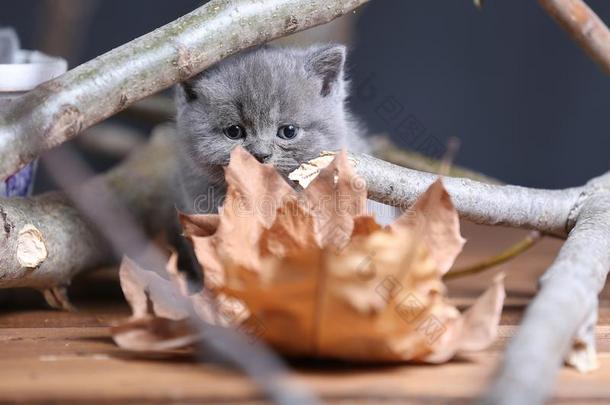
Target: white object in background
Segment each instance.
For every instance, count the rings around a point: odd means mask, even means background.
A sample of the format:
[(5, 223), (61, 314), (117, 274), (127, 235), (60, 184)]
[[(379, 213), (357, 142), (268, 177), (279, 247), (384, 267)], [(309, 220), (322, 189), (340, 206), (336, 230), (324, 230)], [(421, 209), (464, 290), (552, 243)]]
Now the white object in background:
[[(36, 51), (18, 50), (19, 44), (17, 37), (12, 29), (0, 29), (0, 60), (12, 60), (12, 63), (0, 63), (0, 115), (4, 112), (12, 101), (28, 91), (45, 82), (54, 79), (67, 71), (67, 63), (63, 58), (52, 57)], [(30, 194), (36, 169), (36, 162), (29, 164), (21, 170), (10, 177), (5, 181), (0, 181), (0, 197), (26, 196)]]
[(40, 52), (34, 51), (18, 50), (14, 58), (14, 63), (6, 64), (0, 64), (0, 99), (3, 93), (22, 93), (31, 90), (40, 84), (55, 78), (66, 72), (67, 68), (67, 62), (63, 59), (46, 55)]

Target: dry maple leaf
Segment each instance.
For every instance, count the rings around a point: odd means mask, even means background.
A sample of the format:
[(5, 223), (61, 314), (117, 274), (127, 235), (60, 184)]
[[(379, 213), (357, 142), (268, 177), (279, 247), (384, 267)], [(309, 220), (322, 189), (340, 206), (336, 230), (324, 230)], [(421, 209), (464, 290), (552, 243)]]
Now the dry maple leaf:
[(496, 280), (493, 286), (464, 314), (448, 304), (442, 278), (461, 251), (464, 241), (459, 232), (459, 219), (441, 180), (434, 182), (413, 207), (388, 227), (381, 227), (366, 211), (366, 184), (356, 173), (344, 152), (309, 166), (308, 185), (303, 192), (295, 192), (272, 167), (259, 163), (241, 148), (235, 148), (226, 172), (227, 197), (219, 215), (180, 215), (185, 234), (192, 242), (198, 259), (204, 268), (206, 287), (214, 297), (224, 325), (255, 325), (254, 334), (283, 353), (298, 356), (316, 356), (365, 361), (411, 361), (444, 362), (461, 350), (477, 350), (488, 346), (495, 338), (504, 296), (501, 278)]
[(184, 296), (176, 294), (170, 285), (171, 281), (165, 280), (155, 272), (143, 270), (134, 262), (128, 258), (124, 258), (119, 273), (123, 292), (132, 309), (133, 314), (131, 318), (115, 326), (111, 330), (113, 338), (118, 345), (124, 348), (135, 351), (161, 351), (189, 345), (197, 341), (198, 337), (193, 332), (186, 320), (188, 313), (183, 306)]
[(197, 326), (188, 319), (194, 313), (200, 322), (227, 327), (246, 321), (241, 318), (235, 317), (235, 313), (248, 314), (243, 311), (243, 305), (236, 300), (227, 299), (220, 313), (217, 305), (219, 297), (211, 297), (203, 293), (189, 294), (189, 288), (186, 276), (177, 269), (177, 254), (173, 251), (165, 268), (168, 280), (157, 273), (164, 273), (160, 268), (156, 271), (145, 270), (126, 256), (122, 261), (119, 273), (122, 290), (132, 310), (132, 317), (110, 328), (114, 341), (123, 348), (134, 351), (167, 351), (187, 347), (202, 340)]

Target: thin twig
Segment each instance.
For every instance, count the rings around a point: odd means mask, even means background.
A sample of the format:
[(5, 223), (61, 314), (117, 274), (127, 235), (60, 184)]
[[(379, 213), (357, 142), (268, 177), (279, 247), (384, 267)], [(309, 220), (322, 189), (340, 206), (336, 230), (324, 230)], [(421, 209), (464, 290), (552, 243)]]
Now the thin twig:
[(539, 0), (540, 5), (548, 12), (589, 55), (603, 70), (606, 74), (610, 74), (610, 31), (604, 23), (588, 5), (583, 0)]
[(542, 237), (541, 233), (537, 231), (531, 231), (527, 237), (519, 241), (500, 253), (475, 264), (453, 270), (444, 275), (443, 280), (447, 281), (481, 273), (482, 272), (504, 263), (516, 257), (525, 252), (535, 245)]

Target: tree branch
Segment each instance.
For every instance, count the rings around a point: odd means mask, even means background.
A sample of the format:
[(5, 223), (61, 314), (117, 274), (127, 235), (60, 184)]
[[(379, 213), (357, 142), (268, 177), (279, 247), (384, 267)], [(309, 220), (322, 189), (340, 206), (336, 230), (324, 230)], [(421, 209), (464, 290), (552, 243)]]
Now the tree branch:
[[(31, 198), (0, 198), (0, 288), (29, 287), (43, 291), (51, 306), (69, 308), (65, 290), (74, 276), (83, 271), (96, 268), (108, 262), (113, 256), (111, 249), (95, 229), (73, 205), (63, 193), (54, 192)], [(119, 198), (139, 224), (146, 227), (147, 233), (154, 234), (164, 229), (171, 221), (169, 217), (173, 212), (169, 189), (175, 161), (172, 156), (172, 141), (164, 129), (159, 129), (149, 144), (115, 168), (83, 185), (90, 191), (100, 190), (100, 182)]]
[(43, 85), (16, 100), (0, 118), (0, 179), (5, 179), (46, 150), (74, 137), (83, 130), (124, 109), (131, 104), (192, 76), (228, 56), (242, 50), (288, 34), (328, 22), (364, 4), (369, 0), (271, 0), (260, 2), (245, 0), (226, 1), (214, 0), (169, 24), (74, 69), (60, 77)]
[[(444, 182), (460, 215), (476, 223), (488, 225), (499, 225), (536, 230), (560, 237), (564, 237), (568, 234), (567, 220), (584, 188), (570, 188), (563, 190), (549, 190), (533, 189), (517, 186), (492, 185), (462, 178), (447, 177)], [(395, 206), (408, 207), (435, 181), (437, 175), (403, 168), (367, 155), (353, 155), (358, 172), (367, 181), (369, 198)]]
[[(597, 296), (604, 286), (610, 266), (610, 172), (592, 180), (582, 187), (562, 190), (540, 190), (514, 186), (489, 185), (471, 180), (455, 178), (444, 178), (444, 183), (459, 214), (479, 224), (501, 225), (538, 230), (567, 238), (556, 260), (540, 281), (540, 292), (529, 306), (518, 333), (509, 346), (498, 377), (484, 403), (509, 405), (521, 403), (540, 404), (547, 398), (560, 365), (566, 360), (584, 370), (595, 367), (594, 328), (597, 317)], [(399, 167), (366, 155), (352, 155), (357, 170), (367, 183), (370, 198), (403, 206), (410, 206), (418, 196), (437, 176)]]
[[(522, 328), (510, 347), (499, 378), (489, 398), (492, 403), (505, 403), (502, 398), (517, 398), (518, 393), (527, 392), (528, 403), (545, 398), (561, 361), (565, 359), (574, 340), (591, 348), (592, 334), (596, 313), (597, 295), (601, 289), (610, 266), (610, 173), (589, 182), (583, 187), (561, 190), (538, 190), (512, 186), (490, 185), (467, 179), (445, 178), (444, 182), (458, 211), (475, 222), (490, 225), (498, 224), (539, 230), (569, 237), (558, 258), (541, 281), (542, 290), (526, 313)], [(0, 276), (0, 286), (28, 286), (47, 290), (46, 297), (52, 301), (73, 274), (96, 264), (106, 256), (95, 256), (102, 242), (67, 203), (68, 214), (56, 210), (58, 205), (49, 207), (57, 213), (57, 223), (46, 225), (31, 220), (45, 218), (45, 196), (32, 199), (8, 199), (0, 201), (5, 225), (23, 210), (29, 220), (48, 239), (47, 250), (55, 249), (70, 260), (78, 260), (70, 272), (63, 271), (65, 264), (45, 259), (37, 270), (15, 263), (14, 254), (0, 255), (3, 261), (0, 268), (9, 270)], [(172, 171), (170, 163), (158, 165), (163, 156), (172, 158), (168, 143), (156, 143), (156, 147), (144, 149), (123, 165), (104, 177), (105, 182), (138, 218), (138, 222), (145, 224), (152, 218), (162, 219), (160, 223), (168, 222), (159, 212), (172, 211), (168, 206), (168, 176)], [(426, 187), (436, 179), (436, 175), (403, 168), (366, 155), (352, 155), (358, 173), (367, 181), (370, 198), (409, 207)], [(11, 232), (7, 236), (8, 243), (0, 244), (2, 248), (19, 249), (14, 238), (23, 232)], [(83, 228), (77, 232), (63, 232), (64, 239), (60, 238), (63, 228), (75, 224), (74, 229)], [(28, 224), (23, 221), (19, 225), (23, 230)], [(147, 149), (158, 151), (152, 155)], [(90, 254), (73, 254), (82, 251)]]
[(539, 0), (540, 5), (548, 12), (589, 55), (603, 70), (606, 74), (610, 74), (610, 31), (601, 19), (587, 5), (583, 0)]
[[(134, 102), (192, 76), (233, 53), (287, 34), (327, 22), (363, 4), (368, 0), (270, 0), (263, 2), (214, 0), (182, 18), (83, 65), (19, 98), (0, 119), (0, 179), (4, 179), (48, 149), (74, 137), (84, 129), (122, 110)], [(547, 395), (558, 368), (573, 347), (574, 338), (589, 345), (597, 309), (597, 295), (603, 286), (610, 264), (610, 173), (581, 187), (562, 190), (542, 190), (486, 184), (467, 179), (445, 178), (445, 184), (461, 216), (478, 223), (531, 229), (568, 238), (557, 259), (541, 280), (541, 291), (528, 309), (520, 331), (510, 345), (500, 373), (486, 401), (493, 403), (541, 403)], [(62, 195), (53, 194), (30, 199), (0, 199), (0, 287), (28, 286), (44, 290), (48, 299), (56, 305), (64, 305), (62, 291), (75, 273), (99, 264), (107, 258), (105, 244)], [(395, 205), (408, 206), (436, 179), (435, 175), (402, 168), (365, 155), (356, 155), (357, 171), (368, 181), (370, 198)], [(581, 0), (540, 0), (541, 4), (563, 25), (606, 71), (610, 72), (610, 35), (603, 23)], [(165, 173), (128, 170), (118, 168), (103, 180), (140, 219), (154, 217), (149, 210), (162, 209), (155, 203), (167, 201)], [(152, 169), (159, 162), (149, 156), (142, 168)]]
[[(393, 143), (389, 137), (380, 135), (372, 137), (373, 151), (372, 155), (385, 161), (407, 168), (433, 173), (440, 173), (444, 163), (442, 160), (431, 158), (413, 150), (402, 148)], [(502, 182), (489, 176), (455, 164), (451, 164), (447, 175), (451, 176), (471, 179), (490, 184), (502, 184)]]
[[(584, 193), (578, 208), (575, 225), (555, 261), (542, 278), (540, 291), (527, 310), (519, 331), (510, 343), (498, 376), (484, 402), (490, 404), (543, 403), (550, 391), (558, 369), (564, 359), (569, 358), (572, 350), (582, 350), (586, 353), (594, 353), (594, 332), (597, 319), (598, 295), (603, 289), (610, 266), (610, 174), (593, 181)], [(584, 359), (595, 366), (595, 359)], [(573, 338), (577, 337), (576, 346)]]

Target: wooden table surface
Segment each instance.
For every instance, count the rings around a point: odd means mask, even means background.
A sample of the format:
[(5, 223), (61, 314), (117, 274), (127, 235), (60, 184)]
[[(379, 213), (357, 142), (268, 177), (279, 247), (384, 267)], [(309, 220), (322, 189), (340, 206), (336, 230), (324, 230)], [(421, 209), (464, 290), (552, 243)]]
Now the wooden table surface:
[[(70, 313), (47, 309), (38, 294), (30, 291), (11, 291), (3, 298), (0, 316), (0, 402), (79, 403), (83, 402), (132, 403), (148, 402), (165, 403), (264, 403), (265, 399), (256, 385), (236, 371), (211, 363), (198, 363), (188, 355), (137, 357), (116, 347), (110, 338), (108, 325), (130, 314), (121, 294), (115, 272), (107, 270), (93, 273), (78, 280), (70, 291), (79, 311)], [(459, 306), (467, 305), (484, 290), (496, 272), (503, 271), (507, 274), (507, 301), (502, 318), (499, 340), (487, 351), (462, 357), (444, 365), (422, 365), (366, 366), (322, 361), (291, 364), (299, 380), (327, 403), (469, 403), (483, 392), (494, 371), (509, 338), (514, 334), (524, 307), (534, 294), (537, 278), (551, 262), (561, 243), (554, 240), (544, 240), (524, 255), (491, 272), (451, 282), (450, 295)], [(601, 369), (588, 375), (583, 375), (565, 367), (560, 373), (553, 402), (578, 404), (610, 402), (610, 300), (610, 291), (602, 293), (602, 307), (597, 331)], [(464, 224), (463, 233), (469, 241), (459, 263), (472, 262), (498, 251), (523, 237), (525, 232)]]

